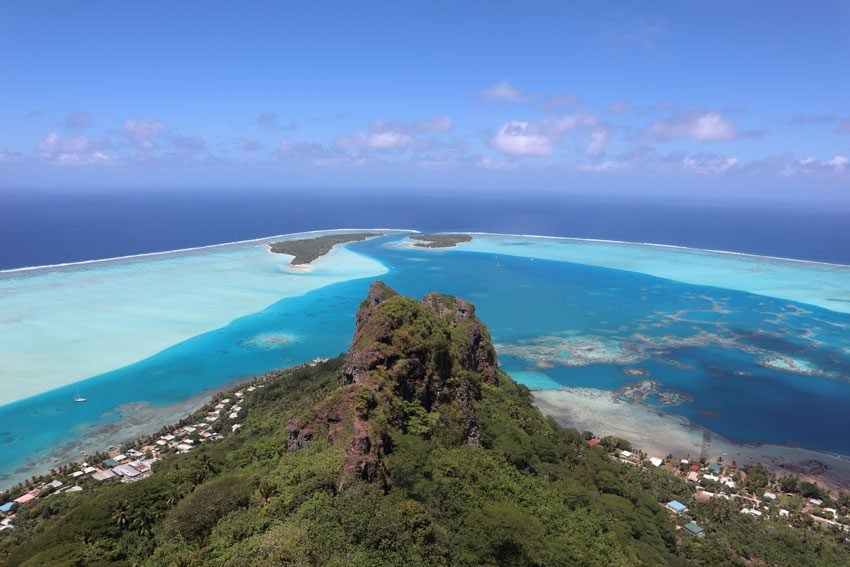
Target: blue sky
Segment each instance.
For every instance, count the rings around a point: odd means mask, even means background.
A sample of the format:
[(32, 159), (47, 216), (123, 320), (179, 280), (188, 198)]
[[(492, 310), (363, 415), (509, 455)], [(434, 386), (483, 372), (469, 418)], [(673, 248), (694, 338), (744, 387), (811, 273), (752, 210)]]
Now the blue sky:
[(586, 2), (238, 2), (45, 2), (36, 0), (5, 5), (0, 33), (0, 188), (31, 187), (242, 187), (333, 186), (483, 189), (741, 195), (850, 201), (850, 2), (607, 2), (595, 7)]

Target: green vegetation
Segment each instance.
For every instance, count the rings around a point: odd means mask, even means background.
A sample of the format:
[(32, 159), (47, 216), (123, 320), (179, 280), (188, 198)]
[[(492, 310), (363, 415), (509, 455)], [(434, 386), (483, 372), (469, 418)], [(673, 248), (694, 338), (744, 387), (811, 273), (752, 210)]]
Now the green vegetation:
[[(820, 565), (849, 564), (850, 550), (842, 535), (823, 530), (793, 528), (736, 514), (733, 502), (693, 502), (692, 489), (664, 469), (619, 463), (601, 447), (589, 447), (583, 434), (561, 427), (534, 408), (530, 391), (497, 370), (489, 337), (468, 303), (447, 296), (429, 295), (421, 304), (376, 283), (358, 313), (354, 345), (346, 357), (281, 373), (246, 395), (242, 428), (216, 443), (206, 443), (187, 454), (170, 456), (157, 464), (153, 477), (134, 483), (93, 486), (80, 493), (55, 496), (23, 508), (17, 515), (17, 528), (0, 536), (0, 560), (9, 565), (331, 565), (746, 565), (762, 559), (771, 564)], [(708, 534), (702, 541), (681, 533), (662, 503), (676, 498), (693, 509)], [(622, 439), (606, 439), (611, 448), (627, 446)]]
[(425, 235), (414, 235), (409, 238), (414, 241), (413, 245), (417, 247), (428, 248), (448, 248), (453, 247), (462, 242), (468, 242), (472, 240), (471, 235), (461, 234), (429, 234)]
[(382, 233), (350, 233), (327, 235), (313, 238), (283, 241), (270, 244), (268, 249), (273, 253), (291, 255), (295, 257), (290, 261), (290, 265), (305, 265), (330, 252), (335, 245), (351, 242), (357, 242), (373, 237), (382, 236)]

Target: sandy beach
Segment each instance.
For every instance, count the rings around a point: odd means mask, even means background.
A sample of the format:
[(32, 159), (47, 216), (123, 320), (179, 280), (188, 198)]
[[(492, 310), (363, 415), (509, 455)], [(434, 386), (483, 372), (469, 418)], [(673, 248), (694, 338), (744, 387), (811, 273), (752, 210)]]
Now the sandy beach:
[(545, 414), (552, 416), (562, 425), (592, 432), (600, 436), (614, 435), (628, 440), (651, 456), (664, 457), (671, 453), (675, 458), (706, 459), (713, 461), (721, 456), (726, 463), (734, 461), (739, 465), (759, 463), (781, 475), (794, 474), (835, 490), (850, 490), (850, 458), (840, 455), (780, 445), (751, 445), (735, 443), (693, 423), (684, 417), (667, 413), (657, 408), (638, 403), (616, 400), (611, 391), (587, 388), (563, 388), (559, 390), (534, 390), (535, 405)]

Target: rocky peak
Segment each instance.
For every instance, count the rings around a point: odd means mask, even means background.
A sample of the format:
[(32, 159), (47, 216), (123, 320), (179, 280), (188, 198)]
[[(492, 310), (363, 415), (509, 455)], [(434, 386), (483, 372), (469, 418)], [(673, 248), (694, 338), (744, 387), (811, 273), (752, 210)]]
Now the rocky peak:
[[(475, 411), (483, 383), (495, 384), (498, 379), (495, 352), (486, 329), (476, 316), (474, 306), (465, 300), (436, 293), (427, 294), (422, 302), (400, 295), (380, 281), (375, 281), (356, 313), (356, 325), (351, 348), (345, 357), (339, 380), (340, 390), (312, 410), (310, 421), (290, 424), (289, 450), (298, 450), (318, 435), (326, 435), (333, 444), (345, 439), (346, 448), (343, 479), (357, 476), (367, 481), (382, 480), (388, 482), (382, 457), (389, 451), (391, 432), (395, 429), (427, 435), (438, 427), (442, 438), (455, 438), (458, 442), (475, 446), (479, 444), (480, 432)], [(331, 422), (321, 416), (350, 416)]]
[(430, 293), (423, 298), (423, 303), (441, 318), (449, 322), (452, 326), (466, 332), (459, 352), (459, 363), (463, 369), (479, 373), (486, 382), (493, 384), (497, 382), (497, 369), (496, 354), (491, 342), (490, 336), (486, 328), (476, 316), (474, 305), (463, 299), (442, 294)]

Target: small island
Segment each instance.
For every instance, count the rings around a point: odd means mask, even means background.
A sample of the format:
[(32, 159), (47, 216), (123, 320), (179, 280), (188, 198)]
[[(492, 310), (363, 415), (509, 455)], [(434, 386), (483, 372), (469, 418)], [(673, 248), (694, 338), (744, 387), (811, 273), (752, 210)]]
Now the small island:
[(465, 234), (428, 234), (426, 235), (416, 235), (409, 237), (413, 241), (413, 246), (423, 248), (449, 248), (454, 247), (460, 243), (472, 241), (472, 236)]
[(383, 233), (363, 233), (333, 234), (311, 238), (276, 242), (268, 245), (269, 251), (276, 254), (284, 254), (293, 256), (290, 265), (306, 265), (330, 252), (335, 245), (352, 242), (358, 242), (374, 237), (383, 236)]

